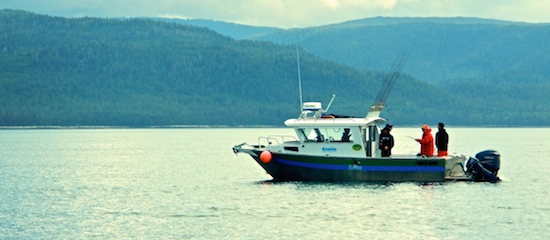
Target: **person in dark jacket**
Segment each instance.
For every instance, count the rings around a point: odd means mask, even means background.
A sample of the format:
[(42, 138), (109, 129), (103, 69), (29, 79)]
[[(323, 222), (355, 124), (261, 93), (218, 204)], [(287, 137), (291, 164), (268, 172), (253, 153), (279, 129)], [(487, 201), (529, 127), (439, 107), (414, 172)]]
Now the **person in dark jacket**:
[(349, 128), (345, 128), (344, 131), (344, 132), (341, 139), (342, 142), (350, 142), (350, 136), (351, 138), (350, 130)]
[(391, 155), (391, 149), (393, 148), (394, 144), (394, 139), (392, 135), (390, 134), (391, 128), (392, 127), (389, 123), (390, 126), (387, 125), (382, 131), (380, 135), (380, 138), (379, 149), (381, 149), (381, 156), (384, 157), (390, 157)]
[(437, 156), (439, 157), (443, 157), (448, 156), (448, 151), (447, 153), (448, 147), (448, 142), (449, 138), (443, 123), (439, 122), (441, 123), (438, 123), (438, 131), (436, 134), (436, 138)]

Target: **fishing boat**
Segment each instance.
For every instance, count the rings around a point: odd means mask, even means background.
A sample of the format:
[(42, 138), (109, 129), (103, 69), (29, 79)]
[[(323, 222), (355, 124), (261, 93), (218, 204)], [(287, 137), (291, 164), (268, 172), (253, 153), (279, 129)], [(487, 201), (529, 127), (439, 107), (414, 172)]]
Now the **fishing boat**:
[(500, 166), (500, 154), (494, 150), (487, 150), (477, 153), (474, 158), (461, 154), (453, 154), (443, 157), (434, 157), (418, 156), (414, 154), (394, 154), (388, 157), (382, 157), (382, 151), (378, 148), (380, 140), (381, 126), (386, 123), (386, 119), (380, 117), (380, 113), (385, 106), (385, 100), (399, 75), (402, 68), (403, 56), (386, 79), (374, 103), (364, 118), (358, 118), (327, 114), (329, 108), (334, 99), (334, 94), (325, 111), (321, 102), (303, 102), (301, 114), (296, 118), (289, 119), (284, 122), (286, 126), (294, 129), (295, 135), (291, 136), (282, 135), (260, 136), (257, 143), (250, 144), (245, 142), (232, 147), (234, 154), (243, 153), (250, 155), (275, 181), (351, 182), (433, 182), (456, 181), (478, 181), (497, 182), (501, 179), (497, 176)]

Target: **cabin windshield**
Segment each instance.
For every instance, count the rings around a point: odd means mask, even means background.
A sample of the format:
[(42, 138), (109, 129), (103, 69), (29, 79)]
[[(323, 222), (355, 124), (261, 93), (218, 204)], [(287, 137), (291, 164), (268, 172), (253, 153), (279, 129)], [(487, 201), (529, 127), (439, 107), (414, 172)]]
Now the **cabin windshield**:
[(349, 142), (353, 141), (353, 137), (350, 132), (350, 128), (298, 128), (297, 130), (298, 136), (301, 141), (308, 142), (327, 142), (325, 141), (334, 142)]

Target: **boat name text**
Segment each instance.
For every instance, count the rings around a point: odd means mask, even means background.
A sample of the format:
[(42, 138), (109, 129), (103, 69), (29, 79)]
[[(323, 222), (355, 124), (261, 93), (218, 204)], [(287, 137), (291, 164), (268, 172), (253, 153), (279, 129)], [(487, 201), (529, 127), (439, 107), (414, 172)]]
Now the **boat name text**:
[(355, 165), (348, 165), (348, 170), (362, 170), (362, 167), (358, 165), (354, 164)]
[(324, 152), (336, 152), (337, 150), (337, 148), (331, 147), (323, 147), (322, 150)]

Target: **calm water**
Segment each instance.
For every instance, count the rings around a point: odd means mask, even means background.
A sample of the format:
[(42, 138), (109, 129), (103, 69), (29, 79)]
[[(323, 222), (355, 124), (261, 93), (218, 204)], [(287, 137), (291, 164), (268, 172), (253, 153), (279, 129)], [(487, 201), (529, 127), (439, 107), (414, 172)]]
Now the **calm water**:
[[(269, 183), (270, 177), (247, 155), (233, 155), (231, 147), (245, 141), (253, 143), (259, 135), (281, 134), (292, 135), (288, 129), (105, 129), (83, 130), (0, 130), (0, 239), (87, 239), (91, 238), (190, 239), (550, 239), (549, 156), (550, 128), (449, 128), (450, 151), (472, 155), (484, 149), (497, 149), (502, 155), (500, 176), (504, 181), (498, 184), (461, 182), (438, 184), (399, 183), (395, 184), (355, 184)], [(396, 141), (394, 152), (410, 153), (418, 151), (419, 145), (406, 136), (421, 136), (420, 129), (395, 127), (392, 132)]]

